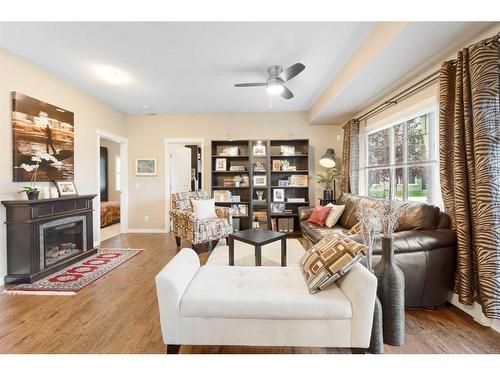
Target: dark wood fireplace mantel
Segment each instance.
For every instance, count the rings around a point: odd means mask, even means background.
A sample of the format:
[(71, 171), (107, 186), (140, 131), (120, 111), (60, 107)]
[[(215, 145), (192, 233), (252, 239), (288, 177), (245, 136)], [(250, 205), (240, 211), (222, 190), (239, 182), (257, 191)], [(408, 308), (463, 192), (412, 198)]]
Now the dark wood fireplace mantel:
[[(1, 202), (6, 208), (7, 242), (7, 275), (4, 283), (31, 283), (69, 265), (98, 252), (93, 246), (93, 200), (97, 195), (82, 195), (50, 199), (34, 200), (10, 200)], [(72, 218), (81, 218), (81, 222), (85, 223), (83, 230), (84, 235), (82, 250), (79, 254), (65, 258), (61, 261), (49, 266), (43, 266), (44, 249), (40, 246), (44, 228), (52, 222), (56, 223), (70, 221)]]

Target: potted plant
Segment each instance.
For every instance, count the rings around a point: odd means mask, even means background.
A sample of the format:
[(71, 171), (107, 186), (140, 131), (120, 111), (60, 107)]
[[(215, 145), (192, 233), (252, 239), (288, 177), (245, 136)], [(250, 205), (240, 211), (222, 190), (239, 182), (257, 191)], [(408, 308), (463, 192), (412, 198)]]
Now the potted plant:
[[(335, 180), (338, 178), (339, 174), (335, 168), (324, 168), (317, 173), (318, 183), (324, 186), (324, 200), (334, 200)], [(332, 189), (333, 186), (333, 191)]]
[(22, 163), (18, 168), (22, 168), (27, 172), (32, 173), (30, 181), (30, 186), (26, 186), (19, 192), (25, 192), (29, 200), (37, 200), (40, 192), (38, 188), (35, 187), (36, 183), (37, 173), (41, 163), (45, 163), (49, 166), (60, 170), (62, 166), (62, 162), (57, 160), (55, 157), (47, 153), (37, 153), (31, 157), (31, 161), (35, 163), (33, 164)]
[(235, 182), (235, 187), (240, 187), (240, 183), (243, 181), (243, 177), (240, 175), (235, 175), (233, 178), (234, 184)]

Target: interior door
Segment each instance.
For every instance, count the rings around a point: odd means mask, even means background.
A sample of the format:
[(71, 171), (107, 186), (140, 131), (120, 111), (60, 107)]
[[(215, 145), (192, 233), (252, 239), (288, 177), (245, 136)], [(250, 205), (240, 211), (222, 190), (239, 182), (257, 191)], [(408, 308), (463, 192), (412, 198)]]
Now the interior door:
[(181, 145), (172, 145), (170, 157), (170, 189), (171, 193), (182, 192), (186, 192), (191, 190), (191, 150)]
[(100, 149), (100, 198), (102, 202), (108, 201), (108, 151), (106, 147), (101, 146)]

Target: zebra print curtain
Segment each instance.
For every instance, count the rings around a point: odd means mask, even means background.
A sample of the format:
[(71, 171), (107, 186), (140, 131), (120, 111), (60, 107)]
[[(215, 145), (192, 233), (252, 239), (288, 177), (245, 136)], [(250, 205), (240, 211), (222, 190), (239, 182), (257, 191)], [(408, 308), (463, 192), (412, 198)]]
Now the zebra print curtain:
[(443, 63), (440, 73), (440, 112), (439, 116), (440, 172), (442, 194), (446, 212), (450, 215), (453, 227), (457, 233), (457, 269), (455, 287), (460, 302), (471, 306), (475, 300), (480, 304), (486, 317), (500, 320), (500, 91), (500, 50), (497, 36), (458, 51), (458, 59)]
[(341, 193), (347, 193), (358, 194), (359, 176), (359, 121), (353, 119), (343, 125), (344, 132), (343, 143), (342, 166), (342, 170)]

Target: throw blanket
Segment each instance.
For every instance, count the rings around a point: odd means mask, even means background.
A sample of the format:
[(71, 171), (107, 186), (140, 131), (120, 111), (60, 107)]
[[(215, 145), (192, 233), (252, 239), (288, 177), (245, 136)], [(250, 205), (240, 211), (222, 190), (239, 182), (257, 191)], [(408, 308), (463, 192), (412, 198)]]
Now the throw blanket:
[(120, 222), (120, 202), (101, 202), (101, 228)]

